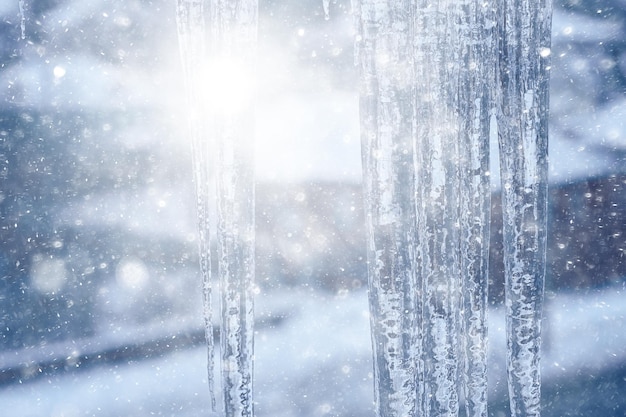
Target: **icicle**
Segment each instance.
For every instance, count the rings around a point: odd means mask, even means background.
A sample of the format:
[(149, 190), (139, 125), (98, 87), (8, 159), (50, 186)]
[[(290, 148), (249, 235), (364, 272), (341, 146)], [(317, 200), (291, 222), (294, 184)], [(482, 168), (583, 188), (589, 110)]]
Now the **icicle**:
[(22, 40), (25, 39), (26, 23), (25, 8), (25, 4), (24, 0), (18, 0), (18, 4), (20, 16), (21, 37)]
[(490, 197), (489, 176), (489, 128), (495, 70), (493, 24), (494, 12), (475, 0), (447, 2), (367, 0), (353, 3), (357, 29), (357, 58), (361, 79), (361, 132), (369, 248), (370, 303), (377, 410), (378, 416), (457, 416), (459, 411), (459, 386), (464, 386), (468, 416), (483, 417), (487, 415), (486, 354), (487, 267), (488, 257)]
[(460, 237), (462, 288), (462, 301), (461, 310), (463, 362), (463, 386), (467, 417), (487, 417), (487, 312), (490, 205), (489, 156), (490, 118), (494, 104), (496, 49), (494, 32), (495, 10), (487, 3), (475, 0), (466, 0), (463, 5), (465, 11), (459, 18), (462, 67), (459, 97), (459, 108), (461, 123), (461, 186)]
[(210, 204), (209, 179), (209, 141), (207, 129), (202, 117), (205, 110), (202, 88), (204, 75), (203, 70), (206, 64), (205, 29), (202, 0), (177, 0), (176, 15), (180, 53), (187, 97), (190, 131), (193, 157), (192, 161), (197, 200), (200, 266), (203, 284), (202, 288), (203, 310), (207, 348), (207, 370), (210, 399), (213, 411), (216, 407), (215, 394), (215, 386), (213, 373), (214, 365), (214, 341), (212, 319), (211, 284), (210, 236), (209, 219)]
[(500, 58), (500, 81), (499, 136), (502, 189), (504, 255), (506, 286), (507, 365), (511, 413), (512, 417), (540, 415), (540, 344), (546, 250), (548, 98), (548, 60), (550, 44), (551, 12), (550, 0), (537, 0), (522, 2), (506, 0), (501, 5), (499, 18)]
[(201, 268), (203, 276), (203, 295), (208, 353), (209, 381), (212, 405), (215, 409), (213, 366), (213, 333), (211, 311), (209, 211), (210, 207), (210, 179), (209, 166), (215, 165), (218, 227), (217, 234), (219, 257), (218, 267), (221, 286), (221, 359), (224, 408), (226, 417), (241, 416), (253, 416), (252, 386), (253, 380), (253, 323), (254, 271), (254, 206), (253, 139), (254, 113), (253, 106), (258, 10), (257, 0), (212, 0), (207, 3), (211, 30), (210, 37), (206, 30), (204, 20), (204, 0), (177, 0), (177, 22), (180, 47), (188, 99), (194, 163), (194, 172), (198, 202)]
[(424, 399), (424, 416), (457, 416), (459, 409), (458, 381), (460, 376), (459, 357), (460, 310), (461, 303), (460, 238), (460, 219), (461, 155), (460, 142), (462, 131), (462, 121), (458, 112), (459, 100), (461, 61), (461, 35), (458, 21), (464, 14), (459, 2), (431, 2), (419, 0), (417, 4), (415, 44), (416, 92), (416, 133), (415, 142), (418, 233), (420, 237), (419, 253), (423, 288), (423, 303)]
[(354, 49), (353, 57), (355, 66), (358, 67), (360, 66), (360, 50), (362, 37), (361, 32), (362, 32), (360, 20), (361, 13), (360, 8), (360, 0), (351, 0), (351, 12), (353, 16), (353, 25), (355, 30)]
[(253, 416), (253, 345), (254, 251), (254, 156), (253, 147), (254, 125), (254, 78), (255, 74), (258, 10), (257, 0), (211, 0), (209, 10), (212, 35), (209, 76), (213, 78), (211, 95), (213, 101), (211, 121), (217, 144), (218, 243), (219, 251), (219, 272), (222, 292), (221, 303), (222, 322), (221, 335), (223, 399), (226, 417)]
[(421, 396), (416, 396), (419, 371), (419, 309), (416, 284), (414, 251), (416, 244), (412, 134), (413, 105), (410, 21), (406, 11), (412, 8), (409, 0), (362, 0), (355, 8), (360, 52), (358, 62), (361, 83), (360, 92), (362, 158), (364, 171), (364, 185), (368, 238), (368, 254), (369, 298), (374, 364), (376, 412), (379, 417), (407, 417), (420, 415)]
[(330, 19), (330, 0), (322, 0), (325, 19), (328, 20)]

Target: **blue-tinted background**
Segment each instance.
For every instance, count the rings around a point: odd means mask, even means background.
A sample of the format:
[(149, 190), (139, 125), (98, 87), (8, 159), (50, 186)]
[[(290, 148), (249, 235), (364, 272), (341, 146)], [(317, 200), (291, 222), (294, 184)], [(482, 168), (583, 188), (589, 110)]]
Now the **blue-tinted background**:
[[(173, 0), (25, 0), (25, 39), (21, 38), (19, 0), (4, 0), (0, 6), (0, 396), (4, 416), (186, 416), (209, 415), (191, 165)], [(331, 1), (330, 20), (325, 20), (321, 1), (260, 1), (257, 133), (257, 317), (255, 395), (258, 416), (373, 416), (373, 384), (366, 293), (365, 240), (360, 178), (357, 75), (353, 63), (353, 34), (349, 0)], [(557, 2), (552, 47), (550, 224), (543, 364), (544, 416), (623, 416), (626, 373), (626, 304), (624, 300), (626, 266), (626, 5), (622, 0)], [(507, 415), (504, 352), (497, 160), (492, 169), (494, 195), (491, 266), (490, 354), (491, 414)]]

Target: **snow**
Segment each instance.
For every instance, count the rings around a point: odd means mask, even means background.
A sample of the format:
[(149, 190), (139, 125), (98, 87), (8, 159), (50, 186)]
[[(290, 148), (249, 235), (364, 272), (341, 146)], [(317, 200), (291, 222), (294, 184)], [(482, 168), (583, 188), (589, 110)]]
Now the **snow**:
[(579, 41), (583, 40), (590, 43), (597, 42), (601, 42), (607, 39), (616, 39), (620, 37), (624, 27), (624, 21), (617, 19), (600, 19), (573, 13), (567, 13), (560, 9), (555, 9), (553, 15), (553, 19), (552, 38), (554, 43), (566, 42), (574, 40)]
[[(282, 324), (258, 329), (256, 349), (256, 410), (258, 416), (279, 417), (310, 417), (327, 415), (348, 416), (373, 414), (373, 398), (367, 298), (364, 290), (333, 295), (300, 290), (283, 293), (261, 294), (257, 307), (259, 318), (283, 317)], [(34, 381), (0, 387), (0, 403), (16, 417), (55, 416), (108, 416), (131, 415), (135, 416), (166, 415), (187, 416), (210, 415), (205, 372), (206, 348), (202, 346), (187, 350), (181, 349), (160, 357), (119, 365), (101, 366), (76, 372), (42, 376)], [(546, 322), (542, 373), (545, 386), (557, 386), (575, 378), (598, 374), (623, 366), (626, 356), (626, 306), (623, 302), (625, 288), (611, 288), (589, 294), (561, 294), (550, 297), (546, 307)], [(505, 356), (504, 313), (502, 309), (492, 309), (489, 313), (490, 344), (489, 369), (490, 398), (494, 402), (503, 392), (505, 373), (503, 365)], [(197, 316), (195, 325), (201, 330), (201, 319)]]
[(78, 207), (70, 206), (59, 215), (59, 224), (70, 226), (79, 226), (85, 228), (116, 228), (147, 237), (164, 237), (175, 238), (188, 242), (197, 240), (196, 226), (193, 216), (194, 212), (190, 207), (192, 200), (189, 196), (192, 194), (191, 183), (176, 188), (163, 186), (151, 187), (145, 190), (129, 192), (120, 191), (100, 194), (91, 197)]
[(607, 153), (614, 151), (622, 152), (626, 150), (626, 98), (613, 101), (595, 114), (595, 117), (590, 117), (579, 120), (575, 130), (590, 139), (586, 140), (586, 146), (590, 152)]
[[(259, 321), (281, 318), (274, 328), (259, 328), (256, 337), (256, 409), (259, 416), (371, 415), (373, 411), (373, 382), (366, 294), (362, 291), (334, 294), (303, 289), (261, 294), (256, 298)], [(262, 95), (258, 106), (256, 171), (258, 181), (302, 183), (323, 180), (358, 183), (361, 179), (357, 92), (352, 89), (331, 89), (326, 82), (329, 73), (289, 59), (286, 52), (261, 57)], [(86, 37), (105, 32), (94, 16), (101, 16), (108, 1), (92, 2), (71, 1), (48, 14), (42, 22), (44, 30), (66, 43), (43, 61), (32, 48), (25, 50), (22, 63), (1, 72), (2, 101), (29, 108), (50, 109), (125, 110), (150, 104), (169, 111), (169, 124), (184, 125), (184, 116), (177, 112), (184, 100), (174, 76), (179, 69), (177, 63), (152, 61), (149, 69), (136, 65), (123, 42), (102, 41), (114, 45), (115, 57), (124, 57), (122, 68), (98, 57), (76, 56), (65, 50), (74, 26), (79, 25)], [(0, 387), (0, 403), (15, 416), (210, 415), (205, 367), (206, 347), (187, 349), (181, 348), (163, 356), (53, 375)], [(560, 293), (545, 304), (547, 320), (544, 330), (543, 381), (548, 387), (621, 367), (626, 360), (624, 289), (620, 288), (581, 295)], [(624, 125), (625, 100), (615, 100), (602, 107), (586, 96), (572, 98), (564, 94), (563, 100), (576, 108), (578, 112), (564, 115), (555, 111), (550, 137), (550, 182), (567, 182), (625, 170), (620, 157), (626, 147)], [(192, 185), (156, 178), (157, 185), (149, 189), (91, 195), (81, 203), (67, 208), (60, 220), (61, 225), (79, 222), (85, 227), (115, 227), (142, 235), (168, 236), (188, 242), (195, 237), (195, 225), (188, 201)], [(142, 326), (104, 327), (96, 339), (47, 345), (0, 355), (0, 368), (57, 357), (70, 358), (79, 353), (89, 354), (128, 343), (147, 341), (167, 335), (202, 330), (200, 314)], [(554, 41), (566, 43), (582, 37), (591, 43), (621, 37), (623, 22), (609, 19), (603, 21), (557, 12), (554, 22)], [(500, 398), (504, 390), (504, 312), (500, 309), (490, 309), (490, 383), (492, 398)], [(169, 150), (188, 146), (177, 134), (167, 143), (150, 128), (123, 130), (128, 147), (149, 148), (158, 140)], [(0, 13), (19, 28), (18, 1), (0, 2)], [(592, 75), (571, 81), (589, 92), (596, 90)], [(118, 10), (118, 18), (104, 19), (124, 34), (124, 10)], [(164, 35), (154, 38), (167, 44), (156, 49), (171, 57), (177, 54)], [(104, 299), (114, 309), (139, 297)], [(492, 187), (500, 187), (499, 170), (495, 161), (491, 171)], [(12, 102), (17, 87), (23, 87), (24, 102)], [(565, 56), (563, 61), (572, 69), (577, 62)], [(201, 304), (182, 297), (180, 303)], [(496, 141), (490, 153), (498, 155)]]

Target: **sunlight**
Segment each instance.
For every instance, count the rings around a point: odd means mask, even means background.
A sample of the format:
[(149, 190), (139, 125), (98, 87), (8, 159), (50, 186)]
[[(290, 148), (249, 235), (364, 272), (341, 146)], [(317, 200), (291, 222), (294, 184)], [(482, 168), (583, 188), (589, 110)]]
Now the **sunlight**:
[(252, 104), (254, 98), (255, 88), (254, 70), (246, 67), (239, 62), (228, 58), (215, 59), (207, 65), (207, 70), (203, 79), (203, 96), (208, 109), (212, 111), (230, 113), (237, 113), (243, 111)]

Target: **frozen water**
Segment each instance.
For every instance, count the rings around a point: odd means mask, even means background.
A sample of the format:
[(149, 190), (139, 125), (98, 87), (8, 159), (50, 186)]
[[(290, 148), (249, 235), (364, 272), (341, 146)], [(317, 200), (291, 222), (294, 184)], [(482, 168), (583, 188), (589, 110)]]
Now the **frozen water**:
[(330, 19), (330, 0), (322, 0), (325, 19), (328, 20)]
[(211, 38), (207, 77), (211, 78), (208, 89), (211, 129), (215, 146), (216, 166), (218, 265), (221, 290), (221, 351), (222, 387), (225, 413), (226, 417), (239, 416), (253, 416), (253, 314), (255, 257), (254, 172), (254, 78), (256, 63), (258, 4), (256, 0), (239, 0), (227, 2), (212, 0), (209, 4)]
[[(577, 162), (582, 158), (579, 155), (577, 159), (562, 158), (567, 161), (568, 168), (577, 168), (581, 166), (582, 165)], [(559, 366), (558, 371), (560, 371), (560, 367), (563, 366), (568, 366), (568, 365), (564, 365), (562, 358), (558, 361), (559, 365), (553, 365), (551, 361), (546, 361), (546, 357), (545, 352), (542, 360), (545, 365), (547, 363), (549, 367), (556, 369), (557, 366)], [(570, 355), (565, 355), (566, 358), (570, 360), (569, 364), (570, 369), (573, 369), (579, 365), (573, 361), (572, 360)], [(333, 175), (328, 173), (329, 172), (333, 169), (337, 169), (338, 164), (330, 166), (330, 169), (324, 171), (325, 175)], [(623, 120), (618, 117), (617, 118), (613, 117), (613, 122), (617, 127), (619, 124), (619, 120)], [(596, 123), (589, 119), (585, 119), (585, 122), (588, 122), (591, 126), (592, 122), (594, 124)], [(545, 371), (545, 367), (542, 373), (544, 378), (545, 378), (547, 373)], [(589, 155), (589, 153), (584, 153), (576, 151), (577, 152), (581, 155)], [(281, 124), (278, 120), (274, 123), (277, 125)], [(196, 364), (197, 362), (197, 358), (201, 355), (195, 355), (196, 357)], [(461, 242), (465, 242), (465, 238), (464, 240), (462, 237)], [(294, 336), (295, 335), (299, 334), (296, 332), (294, 332)], [(526, 95), (526, 97), (530, 98), (530, 95)], [(304, 377), (303, 375), (302, 379), (306, 379), (305, 375)], [(310, 319), (314, 319), (313, 315)], [(271, 369), (271, 365), (267, 367)], [(575, 29), (577, 29), (577, 28), (574, 23)], [(575, 149), (575, 146), (570, 148)], [(609, 331), (604, 331), (603, 334), (607, 332)], [(584, 350), (581, 347), (581, 351)], [(146, 377), (147, 380), (150, 377)], [(572, 372), (571, 370), (572, 374), (573, 376), (573, 370)], [(527, 101), (530, 103), (530, 100)], [(608, 111), (606, 114), (607, 114), (608, 117)], [(319, 7), (319, 3), (317, 6)], [(328, 119), (324, 119), (325, 121)], [(285, 342), (286, 344), (289, 342)], [(333, 100), (335, 99), (330, 99)], [(605, 125), (607, 124), (602, 124)], [(605, 136), (607, 135), (602, 135)], [(563, 342), (558, 342), (561, 343)], [(269, 387), (268, 390), (269, 392)]]
[(498, 124), (502, 189), (504, 259), (505, 266), (506, 290), (507, 363), (511, 416), (540, 416), (540, 361), (541, 329), (546, 253), (547, 174), (548, 157), (547, 152), (548, 80), (549, 54), (540, 52), (550, 49), (551, 1), (543, 2), (535, 1), (522, 5), (505, 3), (501, 10), (500, 20), (505, 23), (501, 28), (500, 71), (501, 92)]
[(363, 1), (355, 5), (360, 43), (358, 62), (361, 84), (360, 108), (362, 157), (364, 172), (363, 177), (368, 237), (369, 293), (373, 350), (376, 411), (378, 416), (419, 416), (421, 397), (418, 390), (419, 350), (418, 340), (420, 329), (417, 300), (414, 251), (416, 244), (412, 131), (413, 122), (411, 41), (409, 28), (411, 24), (406, 13), (410, 8), (407, 1)]
[(26, 24), (25, 9), (25, 5), (24, 0), (18, 0), (19, 11), (20, 15), (20, 23), (21, 35), (21, 39), (25, 39)]
[(461, 344), (463, 363), (463, 376), (462, 381), (466, 407), (466, 415), (470, 417), (487, 417), (487, 309), (490, 211), (490, 194), (489, 149), (492, 126), (491, 119), (495, 104), (495, 55), (496, 49), (494, 32), (495, 12), (492, 7), (470, 0), (467, 4), (467, 13), (461, 13), (461, 42), (463, 51), (462, 60), (465, 64), (461, 71), (459, 106), (461, 122), (464, 127), (461, 131), (461, 157), (462, 164), (460, 214), (461, 234), (460, 238), (462, 298), (461, 313)]
[(423, 292), (424, 416), (457, 416), (459, 409), (460, 344), (461, 328), (461, 293), (460, 212), (461, 196), (459, 192), (463, 169), (460, 162), (468, 163), (461, 159), (462, 116), (457, 111), (460, 107), (458, 92), (462, 86), (461, 79), (462, 26), (455, 20), (463, 16), (459, 3), (440, 3), (433, 7), (425, 2), (418, 2), (415, 27), (416, 131), (415, 135), (417, 215), (419, 243), (418, 252)]
[[(490, 211), (489, 148), (495, 104), (494, 92), (500, 90), (496, 80), (496, 9), (470, 1), (433, 4), (419, 1), (415, 7), (403, 1), (387, 2), (371, 0), (356, 3), (358, 58), (361, 80), (361, 130), (365, 197), (368, 226), (371, 327), (374, 352), (377, 413), (388, 416), (421, 414), (452, 417), (458, 414), (461, 385), (465, 394), (468, 416), (487, 416), (487, 272)], [(500, 142), (504, 202), (509, 342), (509, 367), (511, 402), (514, 415), (525, 412), (538, 413), (540, 320), (545, 262), (545, 225), (547, 170), (547, 78), (545, 72), (549, 55), (549, 7), (533, 9), (529, 6), (520, 10), (501, 9), (502, 35)], [(535, 59), (517, 58), (528, 56), (525, 45), (534, 42)]]
[(462, 370), (469, 415), (486, 416), (486, 314), (489, 207), (489, 153), (490, 121), (493, 105), (490, 91), (494, 88), (495, 63), (492, 31), (494, 14), (490, 9), (476, 6), (468, 13), (470, 2), (436, 6), (419, 2), (415, 9), (407, 2), (364, 1), (356, 4), (358, 53), (357, 58), (361, 79), (361, 129), (366, 209), (368, 225), (371, 328), (374, 351), (377, 412), (383, 416), (428, 415), (458, 415), (460, 378)]
[(188, 103), (188, 119), (192, 145), (194, 182), (196, 187), (200, 265), (202, 280), (203, 313), (207, 346), (207, 368), (209, 392), (213, 409), (215, 409), (215, 379), (213, 375), (214, 363), (214, 343), (212, 317), (210, 237), (210, 209), (209, 164), (208, 133), (202, 117), (203, 107), (202, 97), (198, 92), (202, 83), (202, 71), (206, 58), (206, 47), (205, 43), (206, 33), (204, 18), (203, 0), (177, 0), (176, 16), (180, 52)]
[[(253, 416), (252, 389), (254, 265), (254, 202), (252, 137), (254, 124), (250, 89), (251, 77), (246, 77), (246, 70), (254, 69), (256, 40), (257, 5), (256, 1), (242, 1), (226, 4), (220, 1), (209, 2), (207, 11), (202, 1), (182, 1), (177, 2), (177, 17), (181, 54), (187, 90), (197, 196), (201, 268), (203, 276), (204, 315), (209, 356), (209, 384), (213, 397), (214, 385), (212, 374), (213, 362), (213, 332), (211, 312), (210, 239), (209, 227), (211, 178), (215, 179), (217, 195), (217, 215), (218, 265), (221, 293), (221, 366), (224, 407), (227, 416)], [(210, 20), (211, 33), (204, 27), (205, 12)], [(216, 168), (213, 177), (208, 169), (213, 164)], [(204, 113), (209, 115), (209, 123), (205, 121)]]

